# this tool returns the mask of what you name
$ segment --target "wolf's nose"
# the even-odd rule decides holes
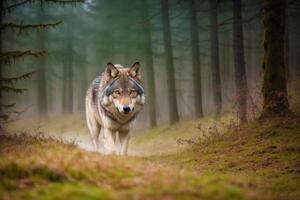
[[[129,106],[124,106],[123,109],[124,113],[127,114],[129,113],[131,109],[130,108]]]

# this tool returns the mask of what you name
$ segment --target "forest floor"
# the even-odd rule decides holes
[[[282,118],[252,122],[238,127],[232,118],[227,116],[217,123],[209,118],[191,121],[181,122],[172,126],[163,126],[138,134],[134,134],[130,143],[129,157],[106,156],[79,148],[73,144],[66,144],[62,141],[52,138],[44,139],[43,133],[30,137],[24,133],[17,136],[10,134],[0,136],[0,199],[135,199],[257,199],[300,199],[300,118]],[[61,125],[57,125],[60,119],[48,120],[46,131],[57,130],[69,132]],[[69,117],[74,130],[81,131],[88,137],[85,128],[81,127],[80,123],[73,123],[80,118],[74,117]]]

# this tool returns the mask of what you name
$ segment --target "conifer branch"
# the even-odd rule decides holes
[[[32,1],[33,0],[25,0],[20,2],[19,2],[8,6],[2,9],[2,12],[8,12],[18,7],[19,6],[23,5]]]
[[[3,12],[8,12],[22,5],[24,5],[28,3],[34,1],[32,0],[24,0],[20,2],[18,2],[3,8],[2,11]],[[70,3],[82,3],[85,1],[83,0],[39,0],[42,2],[44,1],[50,3],[50,2],[53,3],[65,4]]]
[[[51,23],[31,24],[27,24],[23,25],[21,24],[9,23],[1,24],[1,30],[8,29],[9,29],[14,32],[15,30],[19,31],[20,35],[23,31],[27,31],[31,29],[44,30],[52,27],[53,28],[57,27],[58,25],[62,24],[62,21],[57,21],[59,22]]]
[[[19,76],[7,78],[2,78],[3,83],[9,84],[13,84],[13,83],[18,81],[20,80],[29,79],[35,72],[33,71],[31,72],[30,72],[23,74]]]
[[[0,91],[7,92],[7,93],[11,92],[16,94],[20,94],[28,90],[25,88],[16,88],[9,86],[5,86],[3,85],[0,89]]]
[[[38,58],[44,55],[45,55],[46,51],[32,52],[29,50],[25,51],[16,51],[4,52],[0,54],[0,62],[2,63],[9,64],[17,59],[22,58],[25,56],[32,56],[36,58]]]
[[[11,103],[13,104],[0,104],[0,110],[3,109],[7,109],[15,107],[15,103]]]
[[[72,3],[82,3],[86,1],[84,0],[44,0],[47,2],[57,3],[61,4]]]

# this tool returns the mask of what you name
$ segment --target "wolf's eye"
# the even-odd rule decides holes
[[[133,97],[137,96],[137,92],[134,90],[130,90],[129,94],[131,94],[129,95]]]
[[[112,93],[116,96],[119,96],[121,94],[119,90],[116,90]]]

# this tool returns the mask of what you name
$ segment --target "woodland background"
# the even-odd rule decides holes
[[[261,110],[261,98],[263,50],[263,4],[261,0],[243,1],[231,1],[227,0],[213,1],[189,1],[181,0],[159,1],[134,0],[112,1],[95,1],[89,0],[84,3],[79,2],[47,1],[1,1],[2,13],[1,44],[3,60],[1,64],[3,95],[3,104],[8,105],[14,104],[13,111],[22,112],[22,117],[55,116],[63,114],[84,113],[85,93],[91,81],[103,71],[107,62],[119,63],[130,67],[136,60],[142,63],[143,80],[147,93],[147,104],[138,119],[139,127],[153,127],[158,124],[173,123],[182,119],[188,119],[214,114],[217,118],[221,113],[236,112],[241,104],[250,119],[255,118]],[[285,41],[284,46],[287,81],[292,86],[299,79],[300,47],[300,5],[298,1],[286,1],[285,16]],[[244,110],[240,117],[246,120],[246,115]],[[14,7],[12,3],[23,3]],[[19,80],[23,78],[29,78],[29,80]]]

